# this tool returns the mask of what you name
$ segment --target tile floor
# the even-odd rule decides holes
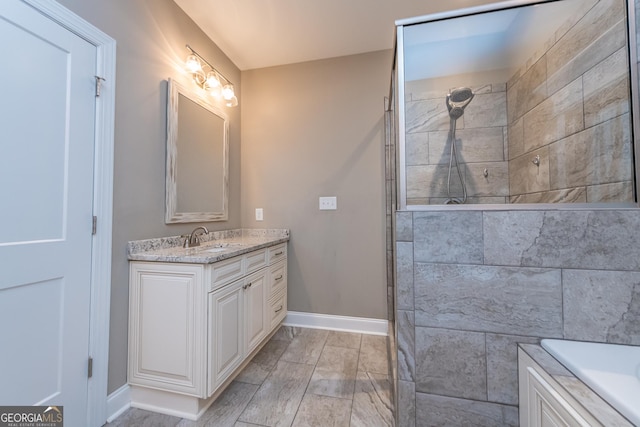
[[[104,427],[195,427],[316,426],[372,427],[393,425],[393,421],[390,398],[391,384],[388,373],[386,337],[283,326],[197,422],[154,413],[132,408]]]

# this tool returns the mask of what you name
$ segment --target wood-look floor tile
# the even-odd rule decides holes
[[[179,423],[177,427],[224,427],[231,426],[238,418],[252,397],[258,389],[257,385],[243,383],[234,381],[229,386],[197,421],[193,421],[184,419]]]
[[[351,416],[351,427],[364,427],[393,426],[393,419],[390,395],[391,395],[391,382],[388,375],[358,371]]]
[[[119,417],[115,420],[105,425],[105,427],[128,427],[132,426],[141,427],[175,427],[181,420],[180,418],[148,411],[135,408],[132,408]]]
[[[387,374],[389,369],[388,365],[387,346],[386,342],[387,336],[363,335],[360,351],[358,371],[373,372],[383,374]]]
[[[316,365],[326,341],[329,331],[316,329],[307,329],[302,331],[294,337],[281,357],[281,360],[298,363],[302,363]]]
[[[350,423],[351,403],[350,399],[342,399],[323,396],[318,396],[310,394],[306,394],[301,403],[293,423],[291,427],[308,427],[312,426],[335,427],[349,427]]]
[[[327,338],[326,345],[337,347],[343,347],[347,348],[360,349],[362,334],[337,331],[330,331]]]
[[[251,362],[244,368],[236,378],[237,381],[253,384],[261,385],[267,377],[271,371],[276,365],[279,359],[289,344],[287,341],[277,340],[270,340],[255,356]]]
[[[323,350],[315,369],[308,387],[307,392],[312,394],[350,399],[353,397],[358,361],[358,350],[356,349],[335,347],[326,345]]]
[[[294,363],[281,360],[276,367],[255,394],[241,415],[239,421],[272,427],[279,426],[290,426],[298,409],[313,371],[313,365]]]

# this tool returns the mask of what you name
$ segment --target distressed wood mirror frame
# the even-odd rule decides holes
[[[194,91],[189,90],[174,80],[168,78],[166,160],[166,199],[165,220],[166,224],[179,223],[223,221],[228,220],[229,134],[229,124],[227,115]]]

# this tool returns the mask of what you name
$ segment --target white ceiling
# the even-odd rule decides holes
[[[492,3],[492,0],[190,0],[174,0],[241,70],[245,70],[389,49],[393,47],[396,20],[434,13]]]

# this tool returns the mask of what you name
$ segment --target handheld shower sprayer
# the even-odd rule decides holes
[[[463,114],[464,110],[471,101],[475,95],[471,89],[466,87],[461,87],[452,90],[446,97],[446,103],[449,113],[451,119],[456,120],[460,118]]]
[[[475,95],[471,89],[467,87],[459,87],[450,91],[446,97],[446,103],[450,118],[450,127],[449,138],[451,146],[451,150],[450,154],[447,184],[447,193],[448,197],[444,204],[464,204],[467,200],[467,193],[465,184],[460,167],[457,154],[455,133],[456,131],[456,123],[459,118],[463,116],[464,111]],[[454,162],[456,167],[463,191],[463,195],[462,199],[451,196],[451,174]]]

